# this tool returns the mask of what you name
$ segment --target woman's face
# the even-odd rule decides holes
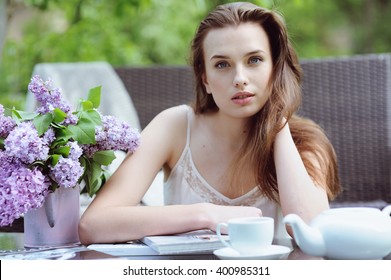
[[[269,83],[273,65],[268,36],[261,26],[255,23],[243,23],[238,26],[229,26],[209,31],[204,40],[203,46],[204,50],[205,72],[203,80],[206,89],[208,93],[213,95],[214,100],[220,112],[236,118],[247,118],[257,113],[265,104],[270,94]]]

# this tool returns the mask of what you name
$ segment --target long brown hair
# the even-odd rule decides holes
[[[330,143],[321,128],[311,121],[293,115],[301,104],[301,84],[302,71],[296,53],[291,45],[283,18],[276,12],[245,2],[237,2],[219,6],[206,17],[200,24],[192,43],[192,55],[191,60],[196,82],[196,97],[194,108],[196,114],[219,111],[211,95],[207,93],[202,78],[205,73],[203,42],[209,30],[231,26],[235,26],[247,22],[254,22],[260,25],[265,31],[269,39],[273,64],[273,68],[269,86],[272,93],[264,106],[251,120],[249,124],[250,133],[237,156],[232,163],[230,175],[231,187],[240,188],[240,182],[236,174],[240,174],[245,162],[250,161],[256,168],[256,177],[261,191],[270,199],[278,202],[278,189],[273,154],[273,145],[276,135],[281,129],[284,118],[289,122],[292,135],[310,176],[320,185],[326,187],[329,197],[333,198],[339,189],[339,183],[335,153]],[[319,162],[320,168],[312,164],[314,155]]]

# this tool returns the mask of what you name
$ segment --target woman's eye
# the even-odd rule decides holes
[[[249,59],[249,63],[252,64],[256,64],[263,61],[261,57],[252,57]]]
[[[220,62],[216,63],[215,67],[218,68],[225,68],[229,66],[230,65],[226,62]]]

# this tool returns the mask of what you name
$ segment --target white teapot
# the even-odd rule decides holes
[[[381,259],[391,253],[391,204],[380,211],[379,209],[366,207],[348,207],[328,209],[324,211],[313,219],[308,226],[297,214],[289,214],[285,216],[284,223],[291,226],[296,243],[304,253],[314,256],[324,257],[330,259]]]

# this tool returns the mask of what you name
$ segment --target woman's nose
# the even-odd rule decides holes
[[[233,82],[235,87],[241,89],[246,86],[248,85],[248,79],[243,68],[239,67],[236,68],[235,76]]]

